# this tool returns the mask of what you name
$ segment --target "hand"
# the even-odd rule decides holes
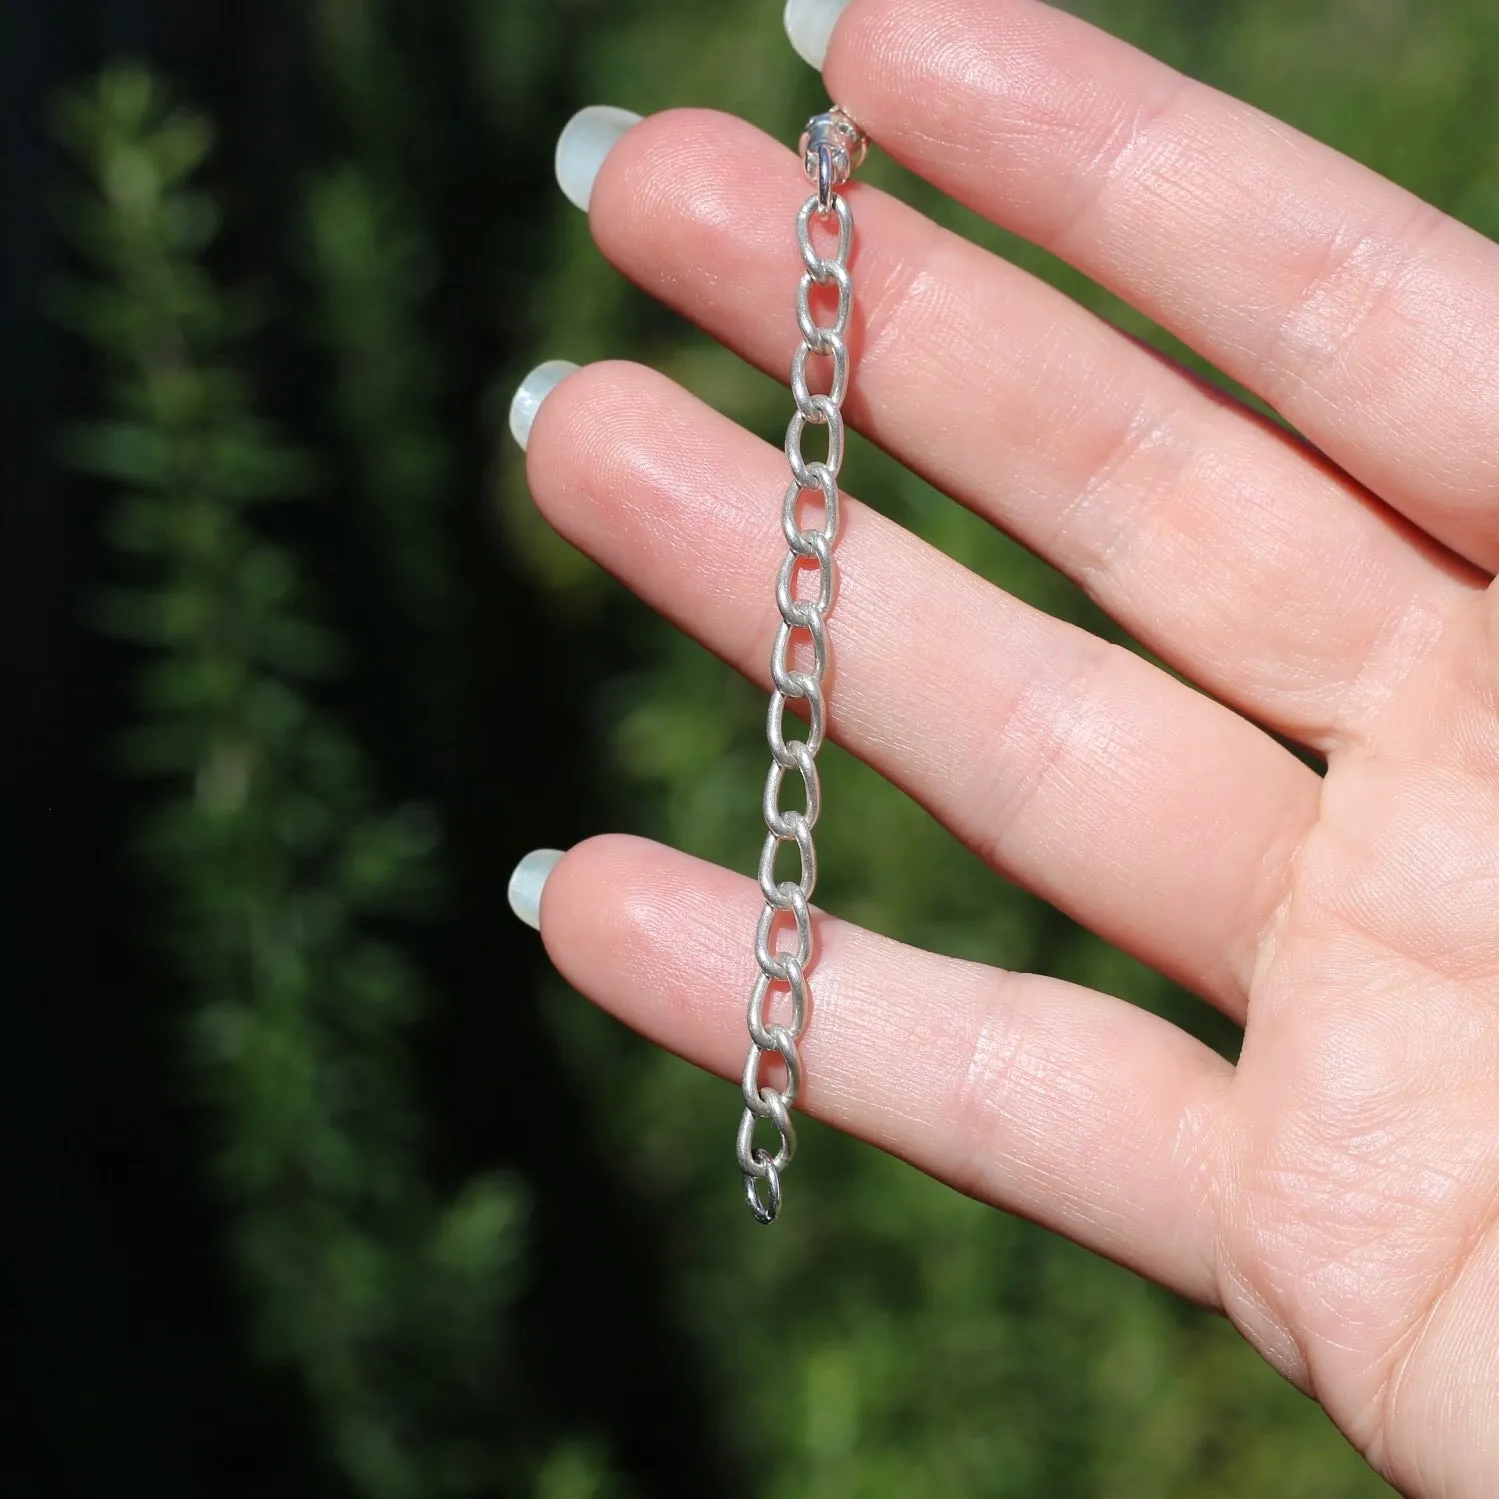
[[[1057,293],[867,186],[854,185],[855,283],[864,325],[847,413],[878,444],[1072,575],[1130,632],[1202,689],[1017,602],[853,500],[840,539],[830,731],[1012,876],[1246,1025],[1237,1068],[1150,1013],[1057,981],[947,960],[822,917],[803,1106],[972,1194],[1032,1218],[1228,1314],[1276,1369],[1316,1396],[1372,1464],[1410,1494],[1477,1498],[1499,1492],[1499,623],[1489,579],[1499,565],[1499,248],[1353,163],[1035,0],[853,0],[832,32],[827,87],[881,146],[957,199],[1052,251],[1127,299],[1285,415],[1314,449],[1136,344]],[[521,429],[534,497],[553,524],[663,612],[757,681],[767,681],[784,457],[645,368],[609,363],[568,376]],[[733,118],[677,112],[574,134],[572,167],[601,249],[628,275],[760,366],[785,377],[797,259],[789,228],[808,188],[794,155]],[[573,849],[546,882],[539,917],[548,952],[579,990],[664,1045],[730,1077],[742,1067],[749,936],[762,903],[755,883],[639,840],[603,838]],[[1325,779],[1282,747],[1271,730],[1326,756]]]

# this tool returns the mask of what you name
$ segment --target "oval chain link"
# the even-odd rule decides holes
[[[854,306],[849,264],[854,220],[846,198],[838,191],[864,157],[865,137],[837,107],[809,122],[802,144],[804,164],[815,189],[796,217],[796,236],[804,267],[796,298],[796,321],[802,339],[791,360],[790,385],[796,409],[787,428],[785,451],[792,476],[782,504],[782,528],[789,549],[777,576],[775,595],[781,621],[771,653],[772,684],[766,730],[772,760],[761,805],[767,831],[757,872],[765,904],[755,935],[756,977],[748,1005],[750,1045],[742,1078],[744,1105],[735,1147],[748,1203],[760,1223],[774,1222],[782,1202],[781,1174],[795,1155],[796,1136],[790,1113],[804,1080],[799,1049],[810,1002],[807,973],[815,955],[810,906],[818,869],[812,833],[822,807],[816,757],[825,735],[823,684],[829,662],[825,621],[835,593],[834,545],[840,524],[838,478],[845,450],[842,406],[849,384],[848,332]],[[786,738],[785,709],[792,700],[806,704],[806,738]],[[807,457],[802,443],[808,427],[826,427],[826,454],[820,459]],[[813,304],[817,290],[830,288],[837,298],[831,322],[817,322]],[[811,390],[807,361],[821,358],[830,364],[826,393]],[[787,844],[797,850],[797,878],[777,878],[778,855]],[[782,807],[782,790],[790,771],[801,781],[802,807]],[[785,1077],[777,1086],[762,1079],[762,1063],[771,1055],[780,1059]],[[836,242],[826,255],[813,242],[814,225],[836,230]],[[774,1150],[756,1142],[756,1130],[763,1119],[777,1135]],[[767,1012],[778,999],[790,1005],[786,1022],[770,1020]],[[822,512],[801,523],[804,497],[820,502]]]

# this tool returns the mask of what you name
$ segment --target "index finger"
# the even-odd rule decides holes
[[[834,30],[824,71],[832,94],[883,147],[954,197],[1066,260],[1123,297],[1275,407],[1334,460],[1432,535],[1491,571],[1499,565],[1499,444],[1499,246],[1349,159],[1039,0],[853,0]]]

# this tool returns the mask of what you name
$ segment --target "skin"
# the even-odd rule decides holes
[[[1370,1463],[1407,1494],[1472,1499],[1499,1493],[1499,650],[1499,247],[1354,163],[1063,14],[1027,0],[852,0],[824,66],[829,90],[886,150],[977,211],[1043,245],[1127,299],[1286,415],[1304,444],[1168,364],[1056,293],[866,186],[852,186],[860,317],[848,418],[903,461],[1055,563],[1191,683],[1028,608],[851,499],[841,540],[830,730],[1004,871],[1245,1024],[1236,1068],[1156,1017],[1083,988],[920,953],[822,914],[802,1106],[976,1196],[1044,1223],[1230,1316],[1268,1362],[1318,1399]],[[764,506],[784,485],[784,457],[645,368],[605,363],[570,376],[544,403],[529,439],[528,474],[537,502],[554,526],[672,619],[763,685],[776,617],[770,584],[784,545]],[[589,212],[599,247],[628,276],[762,367],[784,376],[793,339],[786,307],[800,264],[787,227],[808,189],[796,158],[740,121],[675,111],[630,130],[601,168]],[[762,903],[754,882],[638,839],[599,838],[571,850],[543,892],[542,937],[563,975],[622,1020],[706,1068],[739,1075],[746,940]],[[1326,756],[1325,779],[1280,747],[1270,729]],[[673,540],[695,536],[690,567]]]

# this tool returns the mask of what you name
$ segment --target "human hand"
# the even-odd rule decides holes
[[[1410,1494],[1461,1498],[1499,1493],[1499,625],[1488,585],[1499,556],[1499,248],[1344,158],[1033,0],[852,0],[834,30],[824,69],[830,91],[884,148],[953,196],[1106,284],[1285,415],[1317,451],[1165,362],[1050,289],[866,186],[851,187],[859,310],[848,418],[905,463],[1051,560],[1202,693],[1131,654],[1027,608],[854,501],[843,512],[829,730],[1010,875],[1246,1025],[1237,1068],[1155,1016],[1076,986],[927,955],[823,916],[802,1106],[976,1196],[1038,1220],[1230,1316],[1272,1365],[1316,1397],[1373,1465]],[[768,681],[784,458],[648,369],[609,363],[567,377],[522,426],[533,494],[550,521],[655,606],[757,681]],[[796,157],[742,123],[705,112],[677,112],[574,140],[569,169],[603,251],[628,275],[760,366],[785,377],[798,258],[788,230],[807,188]],[[581,992],[664,1045],[729,1077],[740,1073],[757,884],[636,839],[600,838],[573,849],[546,879],[540,923],[552,959]],[[1265,730],[1326,755],[1321,779]]]

